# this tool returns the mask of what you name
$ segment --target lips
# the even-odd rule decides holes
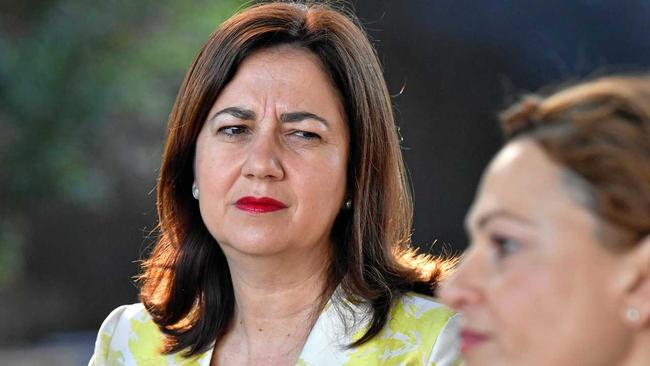
[[[236,207],[241,210],[252,213],[267,213],[276,211],[281,210],[288,207],[282,202],[268,197],[248,197],[244,197],[239,199],[235,204]]]
[[[465,353],[466,352],[482,343],[489,338],[484,334],[473,331],[468,329],[464,329],[460,331],[461,345],[461,352]]]

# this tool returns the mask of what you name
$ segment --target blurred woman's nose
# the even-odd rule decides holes
[[[276,134],[275,129],[271,128],[260,129],[253,137],[246,152],[247,155],[244,166],[242,168],[242,173],[246,178],[250,178],[276,180],[280,180],[284,178],[284,170],[282,165],[280,149],[281,149],[279,138]]]
[[[438,296],[441,301],[457,311],[462,312],[470,306],[477,304],[481,299],[483,293],[480,280],[482,275],[481,272],[480,253],[475,250],[471,249],[463,256],[459,265],[452,275],[443,282],[438,290]]]

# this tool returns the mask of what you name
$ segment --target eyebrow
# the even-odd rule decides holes
[[[293,112],[285,113],[281,114],[280,119],[283,122],[289,123],[294,122],[299,122],[306,119],[313,119],[320,122],[329,127],[329,122],[325,119],[313,113],[308,112],[304,111]]]
[[[312,119],[322,123],[327,127],[329,127],[329,122],[324,118],[310,112],[304,111],[292,112],[284,113],[280,115],[280,121],[286,123],[300,122],[307,119]],[[209,120],[213,120],[220,115],[224,114],[228,114],[236,118],[243,120],[255,120],[256,114],[251,110],[239,107],[227,107],[214,114]]]
[[[209,118],[209,120],[213,120],[220,115],[224,114],[228,114],[236,118],[244,120],[254,120],[256,115],[252,110],[250,110],[238,107],[228,107],[219,111]]]
[[[483,228],[491,221],[498,218],[503,217],[516,221],[520,223],[528,225],[532,225],[531,221],[521,216],[506,210],[502,209],[497,209],[483,214],[476,219],[476,226],[479,230]],[[468,229],[472,226],[470,224],[471,220],[466,220],[465,225],[466,231],[471,231]]]

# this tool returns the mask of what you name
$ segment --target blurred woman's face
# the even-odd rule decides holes
[[[317,57],[308,51],[288,46],[280,46],[255,52],[243,61],[233,79],[220,93],[198,137],[196,147],[195,180],[200,192],[200,211],[205,225],[229,257],[238,253],[251,256],[270,256],[289,252],[296,256],[305,251],[327,250],[333,223],[344,202],[349,139],[346,119],[339,95]]]
[[[614,365],[628,349],[630,333],[623,322],[621,276],[624,271],[624,256],[605,250],[598,221],[580,202],[580,188],[569,182],[568,172],[552,161],[537,144],[529,140],[515,140],[504,147],[486,171],[476,199],[465,223],[472,242],[457,271],[442,287],[440,293],[442,300],[464,314],[464,325],[461,332],[461,347],[467,366],[511,365],[515,366]]]

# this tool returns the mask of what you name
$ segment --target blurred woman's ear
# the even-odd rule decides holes
[[[630,261],[625,261],[630,264],[629,272],[625,271],[630,275],[625,280],[623,284],[625,287],[625,300],[623,303],[622,315],[626,324],[635,329],[638,329],[650,327],[650,235],[647,235],[638,243],[634,247],[628,254],[630,257]]]

